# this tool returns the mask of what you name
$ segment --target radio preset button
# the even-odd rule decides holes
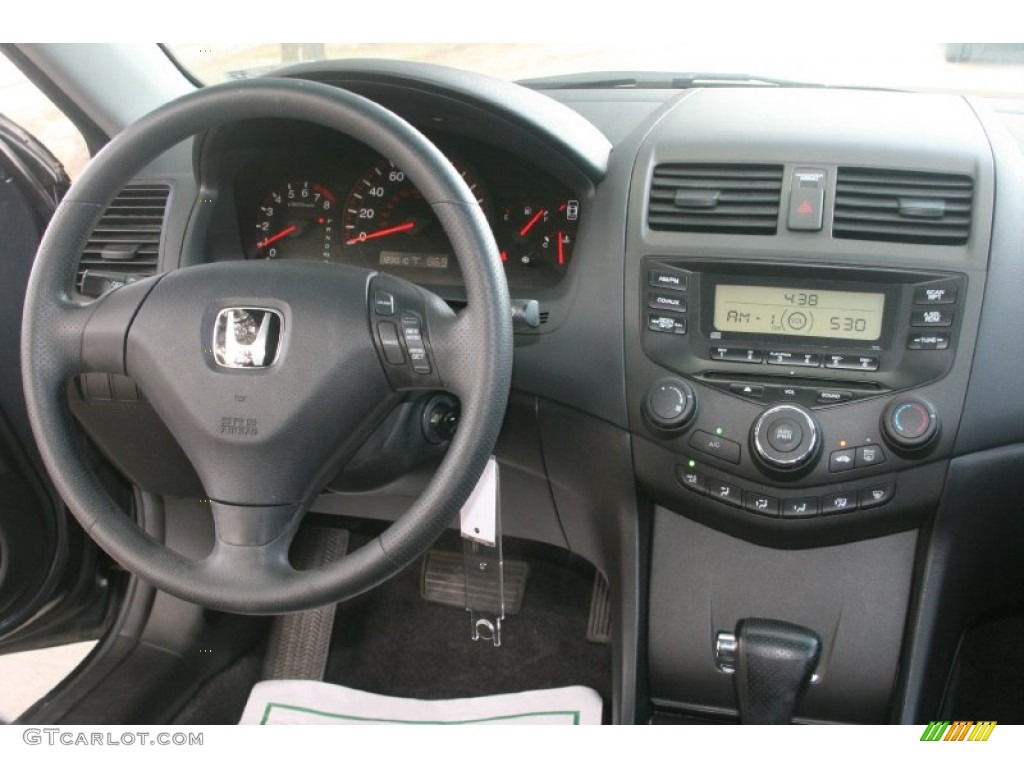
[[[693,448],[702,452],[716,457],[733,464],[740,464],[741,447],[739,443],[701,430],[696,430],[690,438],[689,445]]]
[[[914,304],[936,305],[951,304],[956,303],[957,293],[957,287],[953,286],[936,286],[927,285],[916,287],[914,291]]]
[[[917,327],[946,327],[951,326],[953,320],[954,314],[952,310],[932,309],[916,310],[911,314],[911,325]]]
[[[944,350],[948,348],[949,344],[949,334],[944,332],[928,333],[923,332],[921,333],[913,333],[908,337],[907,348],[913,350]]]
[[[814,353],[807,353],[791,351],[767,351],[766,362],[770,365],[781,365],[797,367],[819,367],[821,363],[821,355]]]
[[[849,370],[877,371],[879,365],[879,358],[872,356],[830,354],[825,356],[825,369]]]
[[[650,269],[648,272],[648,284],[653,287],[679,291],[685,291],[687,287],[687,274],[663,269]]]
[[[648,306],[655,309],[669,310],[678,312],[685,313],[687,309],[686,296],[678,293],[668,293],[650,292],[648,295]]]
[[[736,362],[758,364],[762,362],[763,354],[762,350],[745,348],[719,347],[712,347],[709,352],[711,359],[729,362]]]

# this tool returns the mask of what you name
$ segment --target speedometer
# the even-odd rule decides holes
[[[343,241],[352,258],[365,266],[408,274],[420,280],[446,281],[454,278],[458,271],[450,243],[432,209],[402,170],[386,159],[381,158],[360,176],[346,199],[342,218]],[[486,214],[488,207],[482,184],[474,172],[459,161],[453,161],[454,166],[475,196]]]

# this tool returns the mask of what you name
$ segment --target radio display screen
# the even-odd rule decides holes
[[[885,293],[826,290],[810,290],[806,287],[796,287],[716,284],[715,288],[713,324],[717,331],[855,340],[868,342],[878,340],[882,334]]]

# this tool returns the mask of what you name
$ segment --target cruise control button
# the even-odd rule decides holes
[[[422,336],[420,321],[418,317],[410,313],[403,313],[401,317],[402,332],[410,358],[413,371],[420,374],[427,374],[431,373],[431,368]]]
[[[657,314],[650,314],[648,317],[648,329],[655,332],[670,333],[678,335],[686,335],[686,318],[682,316],[678,316]]]
[[[881,484],[864,489],[860,493],[860,509],[866,509],[880,506],[889,502],[893,496],[896,488],[891,484]]]
[[[826,515],[837,514],[855,511],[858,507],[858,493],[855,491],[832,494],[821,498],[821,514]]]
[[[840,472],[849,470],[855,468],[855,449],[852,448],[848,449],[833,451],[829,457],[829,472]]]
[[[819,390],[816,397],[817,403],[839,403],[848,401],[853,397],[852,393],[848,391],[832,390]]]
[[[718,480],[708,479],[708,496],[712,498],[735,507],[743,507],[742,490],[737,486]]]
[[[814,353],[807,353],[788,351],[768,351],[766,354],[766,362],[770,365],[781,365],[797,367],[819,367],[821,362],[821,355]]]
[[[948,348],[949,344],[949,333],[937,332],[939,333],[913,333],[908,337],[907,348],[913,350],[943,350]]]
[[[781,512],[783,518],[797,518],[812,517],[818,515],[818,499],[814,497],[805,497],[801,498],[786,499],[782,503]]]
[[[954,286],[921,286],[914,289],[914,303],[919,304],[938,305],[955,303],[957,296],[957,288]]]
[[[951,326],[954,314],[952,310],[929,309],[916,311],[911,314],[911,325],[917,327],[946,327]]]
[[[746,492],[744,495],[744,508],[747,510],[756,514],[773,517],[778,517],[780,509],[779,500],[774,497],[753,492]]]
[[[861,446],[856,449],[856,467],[862,467],[876,465],[884,462],[886,458],[882,447],[877,445],[871,445],[867,446]]]
[[[710,359],[731,362],[754,363],[761,363],[763,358],[763,350],[742,348],[718,347],[712,347],[710,350]]]
[[[716,457],[733,464],[740,464],[741,447],[739,443],[698,429],[690,438],[689,445],[695,449]]]
[[[853,370],[876,371],[879,366],[879,361],[877,357],[869,356],[850,355],[830,354],[825,356],[825,368],[829,369],[846,370]]]
[[[707,492],[707,481],[706,476],[687,467],[681,466],[676,466],[676,479],[685,487],[690,490],[697,493],[704,494]]]
[[[687,287],[687,274],[668,270],[658,269],[650,269],[648,272],[648,284],[653,287],[681,291],[685,291]]]
[[[670,310],[678,312],[686,312],[687,306],[685,295],[652,292],[648,294],[648,306],[655,309]]]

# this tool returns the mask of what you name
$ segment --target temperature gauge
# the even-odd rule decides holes
[[[510,278],[514,275],[531,283],[552,284],[560,280],[571,260],[580,211],[579,200],[569,199],[544,203],[527,202],[505,207],[502,217],[504,228],[501,254]],[[527,276],[528,272],[539,273]]]

